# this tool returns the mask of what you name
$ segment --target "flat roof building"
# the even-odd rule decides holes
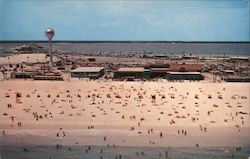
[[[54,80],[63,81],[63,77],[60,75],[36,75],[32,78],[35,80]]]
[[[80,67],[78,68],[77,68],[73,70],[70,71],[71,77],[76,78],[98,78],[104,75],[104,67]]]
[[[250,76],[247,76],[243,77],[226,77],[222,79],[225,80],[227,82],[250,82]]]
[[[19,79],[20,78],[26,78],[24,79],[29,78],[33,78],[34,73],[32,72],[11,72],[11,78]]]
[[[154,78],[167,78],[170,80],[203,80],[204,78],[200,72],[198,72],[202,70],[203,65],[195,64],[181,64],[175,63],[173,64],[150,64],[143,67],[141,67],[119,68],[118,70],[114,71],[114,78],[126,79],[131,78],[149,78],[147,79]]]
[[[184,64],[186,63],[181,64],[175,63],[171,63],[170,66],[171,72],[201,72],[203,67],[203,65],[199,64]]]
[[[129,68],[120,68],[115,72],[144,72],[144,68],[142,67],[134,67],[136,68],[131,67]]]
[[[204,76],[199,72],[169,72],[167,75],[167,79],[170,80],[203,80],[204,78]]]
[[[248,61],[250,60],[250,57],[230,57],[231,60],[235,60]]]
[[[55,73],[49,74],[39,74],[32,72],[12,72],[11,74],[11,78],[19,79],[21,78],[26,79],[28,78],[36,80],[63,80],[63,77],[59,74],[53,74]]]
[[[148,70],[147,74],[145,71],[145,77],[148,78],[162,77],[165,78],[167,74],[170,70],[170,65],[168,64],[150,64],[144,67],[144,68]]]
[[[130,77],[137,78],[143,78],[144,72],[144,68],[142,67],[131,68],[133,67],[129,68],[120,68],[114,72],[114,78],[132,78]]]
[[[233,70],[224,70],[222,71],[224,75],[231,75],[235,74],[235,71]]]

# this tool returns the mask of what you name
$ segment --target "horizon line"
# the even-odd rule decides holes
[[[57,43],[250,43],[250,39],[249,41],[184,41],[186,40],[182,41],[174,40],[173,41],[169,40],[52,40],[52,42]],[[23,43],[27,42],[32,43],[32,42],[37,43],[46,43],[49,41],[47,40],[0,40],[0,43]]]

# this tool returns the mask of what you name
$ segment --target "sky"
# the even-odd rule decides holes
[[[187,41],[250,41],[250,0],[81,0],[0,0],[0,40],[47,40],[44,32],[45,28],[52,27],[55,31],[55,40],[146,40]]]

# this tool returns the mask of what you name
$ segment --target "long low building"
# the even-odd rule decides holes
[[[244,77],[229,77],[221,78],[227,82],[250,82],[250,76],[246,76]]]
[[[167,75],[167,79],[170,80],[203,80],[204,78],[204,76],[199,72],[169,72]]]
[[[175,62],[174,67],[168,67],[171,66],[167,64],[159,65],[148,65],[144,67],[140,67],[120,68],[116,71],[114,73],[114,78],[124,79],[135,78],[139,79],[142,78],[148,79],[155,78],[166,78],[170,80],[203,80],[204,78],[202,74],[198,71],[201,71],[201,65],[191,64],[176,64]],[[191,71],[194,70],[196,71]]]
[[[170,66],[171,72],[201,72],[203,67],[203,65],[199,64],[189,64],[181,63],[183,64],[175,63],[171,63]]]
[[[132,78],[130,77],[137,78],[143,78],[144,76],[144,68],[142,67],[139,67],[135,68],[120,68],[116,71],[114,73],[114,78]]]
[[[74,78],[95,78],[93,79],[99,78],[104,75],[104,67],[80,67],[75,69],[70,71],[71,77]]]
[[[25,78],[23,79],[29,78],[33,78],[34,74],[33,72],[12,72],[11,74],[11,78],[16,79]]]
[[[63,80],[63,77],[59,74],[36,74],[33,72],[12,72],[11,74],[11,78],[16,79],[26,79],[30,78],[28,79],[41,80]]]
[[[36,75],[32,78],[35,80],[54,80],[63,81],[63,77],[60,75]]]

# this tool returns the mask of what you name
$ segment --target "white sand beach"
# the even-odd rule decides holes
[[[10,80],[0,82],[1,127],[5,134],[3,136],[3,143],[8,144],[18,143],[35,144],[46,144],[53,145],[57,144],[74,145],[106,145],[133,146],[160,146],[193,147],[197,144],[202,147],[214,147],[227,146],[232,147],[249,145],[250,141],[250,83],[214,83],[186,82],[182,83],[166,82],[126,82],[104,81],[75,81],[71,82],[61,81],[38,81]],[[20,97],[16,97],[18,93]]]

